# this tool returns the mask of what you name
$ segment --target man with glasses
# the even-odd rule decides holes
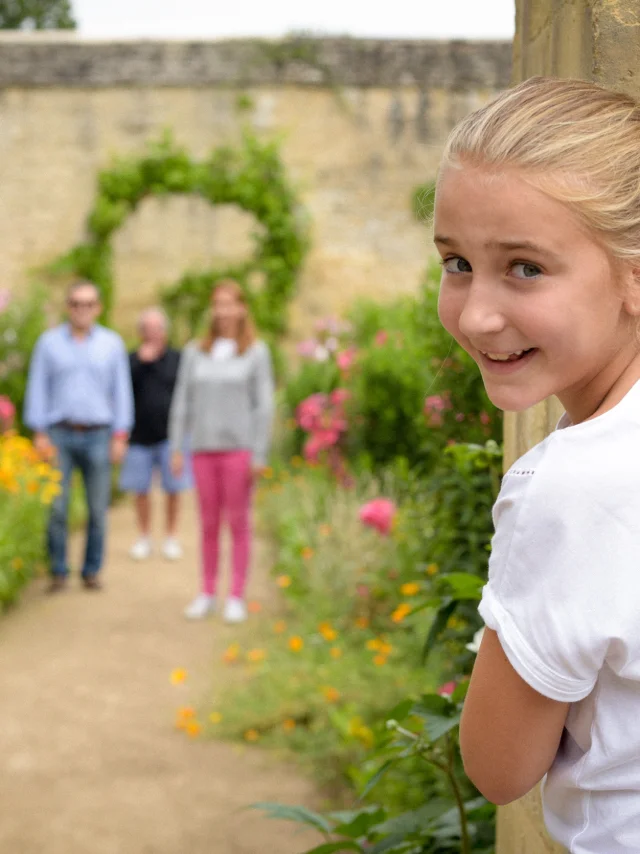
[[[91,282],[81,281],[71,286],[67,295],[68,322],[47,331],[38,339],[31,362],[25,400],[25,421],[34,431],[34,445],[44,459],[55,458],[63,476],[62,491],[53,504],[47,535],[51,574],[50,593],[65,589],[69,572],[67,562],[67,517],[72,474],[75,468],[80,470],[84,484],[89,513],[86,547],[81,576],[86,590],[98,590],[101,586],[99,575],[103,560],[107,513],[111,488],[111,465],[122,462],[133,420],[133,401],[128,356],[122,339],[115,332],[95,323],[102,310],[98,289]]]

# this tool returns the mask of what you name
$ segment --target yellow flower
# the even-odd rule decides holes
[[[187,671],[181,668],[177,668],[172,671],[170,677],[171,684],[175,685],[183,683],[187,677]]]
[[[382,641],[379,647],[379,651],[382,655],[387,656],[392,652],[392,646],[388,642]]]
[[[40,485],[38,481],[33,480],[26,483],[26,490],[29,495],[33,495],[37,493],[40,489]]]
[[[253,649],[248,652],[246,656],[248,661],[254,663],[258,663],[265,660],[267,654],[264,649]]]
[[[262,473],[262,477],[268,480],[268,479],[272,479],[274,475],[273,468],[268,466],[263,469]]]
[[[331,686],[323,686],[320,690],[323,695],[325,700],[329,703],[336,703],[340,698],[340,692],[335,688]]]
[[[401,585],[401,594],[405,596],[413,596],[417,594],[420,590],[420,584],[416,582],[409,582]]]
[[[21,557],[17,556],[12,559],[11,565],[14,570],[18,571],[22,569],[24,565],[24,561]]]
[[[240,653],[240,648],[239,644],[235,643],[228,647],[223,656],[223,660],[227,663],[232,663],[238,660]]]
[[[433,563],[432,563],[427,566],[426,571],[428,575],[432,576],[436,574],[437,574],[438,570],[439,569],[437,564]]]
[[[394,611],[391,616],[392,621],[398,623],[402,622],[412,609],[410,605],[406,603],[400,603]]]
[[[290,586],[292,582],[291,577],[287,575],[279,575],[276,580],[277,585],[281,588],[286,588]]]
[[[201,726],[196,720],[192,720],[187,723],[185,729],[188,735],[193,738],[197,737],[201,732]]]
[[[343,655],[342,650],[338,647],[333,646],[330,650],[330,654],[333,659],[338,659]]]
[[[255,729],[249,729],[244,733],[244,737],[246,741],[250,742],[254,742],[258,741],[259,737],[259,732]]]
[[[280,620],[274,623],[273,629],[276,634],[283,634],[286,630],[286,623],[284,620]]]
[[[282,725],[284,730],[287,732],[293,731],[296,727],[296,722],[293,718],[288,718],[284,720]]]
[[[301,555],[303,560],[307,561],[311,559],[314,555],[314,551],[310,546],[305,546],[301,551]]]
[[[369,624],[369,620],[366,616],[361,616],[355,619],[355,623],[356,627],[360,629],[364,629],[368,628]]]
[[[336,630],[327,622],[322,622],[318,628],[320,633],[326,641],[330,642],[336,639],[338,635]]]
[[[210,723],[215,725],[221,722],[222,721],[222,717],[221,713],[217,712],[213,712],[209,715],[209,719]]]
[[[366,648],[371,651],[379,651],[381,646],[384,642],[379,638],[375,638],[367,641]]]
[[[374,736],[372,730],[364,724],[359,716],[356,716],[349,721],[348,730],[349,734],[363,743],[366,747],[371,748],[374,743]]]
[[[386,655],[380,654],[379,654],[374,657],[373,661],[376,666],[382,666],[386,663],[387,659]]]
[[[304,640],[299,636],[293,636],[289,638],[288,645],[291,651],[298,652],[302,650],[304,646]]]

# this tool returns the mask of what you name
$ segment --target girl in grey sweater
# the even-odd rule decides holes
[[[225,604],[224,617],[227,622],[239,622],[247,618],[244,596],[251,550],[251,524],[250,515],[253,480],[265,468],[270,441],[273,414],[274,385],[269,351],[264,342],[257,340],[254,326],[241,288],[234,280],[225,279],[216,286],[212,295],[212,312],[209,332],[202,341],[189,343],[183,352],[170,412],[169,439],[172,451],[172,469],[177,476],[184,466],[182,451],[187,435],[193,454],[193,464],[202,528],[202,591],[184,612],[188,619],[202,619],[214,611],[218,573],[220,524],[224,515],[231,528],[233,569],[230,595]]]

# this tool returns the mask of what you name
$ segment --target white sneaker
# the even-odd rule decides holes
[[[183,550],[177,538],[173,537],[167,537],[164,542],[162,552],[165,559],[172,561],[180,560],[183,555]]]
[[[129,552],[130,557],[135,560],[140,561],[148,559],[151,555],[152,551],[152,545],[149,537],[140,537],[131,548]]]
[[[247,609],[244,601],[237,597],[229,597],[225,603],[224,616],[225,623],[239,623],[245,621],[247,618]]]
[[[188,619],[193,620],[199,620],[205,618],[215,610],[215,597],[201,592],[187,607],[184,612],[184,616]]]

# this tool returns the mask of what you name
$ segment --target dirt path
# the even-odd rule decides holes
[[[0,852],[19,854],[296,854],[321,841],[316,834],[309,835],[241,808],[259,799],[311,804],[318,799],[309,782],[259,749],[188,738],[173,729],[176,707],[186,704],[198,706],[227,675],[220,654],[236,637],[245,647],[256,625],[250,622],[238,628],[227,627],[217,618],[201,623],[187,623],[181,611],[195,590],[197,571],[197,533],[191,495],[186,497],[183,529],[185,560],[174,564],[157,559],[135,565],[126,555],[134,534],[131,508],[125,504],[112,512],[109,554],[103,593],[81,591],[75,577],[69,591],[52,597],[44,596],[41,583],[35,584],[19,608],[0,620]],[[249,596],[269,605],[266,569],[258,557]],[[186,667],[190,679],[181,687],[170,685],[169,674],[174,667]]]

